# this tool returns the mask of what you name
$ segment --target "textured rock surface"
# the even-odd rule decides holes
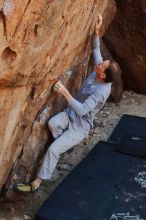
[[[0,142],[0,187],[7,181],[7,186],[15,179],[21,178],[30,179],[34,173],[38,160],[42,153],[44,146],[48,139],[49,135],[45,125],[48,118],[55,113],[61,110],[66,105],[65,101],[61,96],[57,96],[51,90],[52,85],[57,81],[60,76],[73,94],[77,91],[86,74],[88,58],[90,53],[90,39],[89,34],[95,19],[95,14],[99,12],[103,14],[104,18],[104,22],[102,30],[103,35],[113,17],[115,10],[114,0],[110,1],[106,0],[96,0],[96,9],[94,0],[84,0],[84,5],[82,0],[24,0],[23,5],[21,0],[0,0],[0,62],[1,66],[0,71]]]
[[[124,84],[126,88],[135,90],[137,92],[141,93],[146,94],[146,36],[146,0],[116,0],[117,7],[117,11],[116,15],[105,36],[106,44],[110,50],[113,56],[120,65],[123,71],[123,76]]]

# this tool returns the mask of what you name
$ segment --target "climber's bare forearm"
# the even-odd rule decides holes
[[[68,90],[64,91],[62,94],[66,99],[69,103],[70,101],[73,97],[72,96],[69,92]]]

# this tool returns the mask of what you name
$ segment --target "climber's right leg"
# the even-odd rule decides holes
[[[55,139],[59,137],[68,127],[69,123],[69,117],[67,113],[65,112],[61,112],[51,118],[50,120],[49,118],[48,125],[48,126],[50,130],[51,131],[54,138]]]

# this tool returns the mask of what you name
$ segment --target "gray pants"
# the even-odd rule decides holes
[[[42,165],[38,173],[38,177],[42,179],[50,179],[59,159],[60,154],[64,153],[65,152],[69,149],[78,144],[88,135],[89,131],[83,128],[75,122],[71,120],[66,112],[62,112],[51,118],[48,122],[49,129],[50,129],[55,140],[54,141],[50,146],[47,151]]]

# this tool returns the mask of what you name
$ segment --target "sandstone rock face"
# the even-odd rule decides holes
[[[110,50],[113,56],[120,65],[122,69],[123,73],[123,79],[125,88],[131,89],[137,92],[141,93],[146,94],[146,0],[135,0],[137,1],[132,0],[126,1],[128,0],[116,0],[117,10],[116,15],[107,32],[106,33],[105,38],[106,44]]]
[[[45,144],[51,140],[50,133],[46,126],[48,118],[62,109],[66,104],[64,98],[52,92],[52,85],[60,78],[73,94],[78,90],[83,80],[86,76],[88,60],[91,52],[90,43],[91,39],[90,35],[95,18],[95,14],[101,12],[104,17],[104,23],[102,33],[104,33],[113,17],[115,10],[115,5],[114,0],[110,1],[106,0],[102,1],[86,0],[26,0],[0,0],[0,62],[1,66],[0,71],[0,142],[0,189],[6,182],[8,187],[14,179],[19,179],[29,180],[34,175],[40,159],[43,153]]]

